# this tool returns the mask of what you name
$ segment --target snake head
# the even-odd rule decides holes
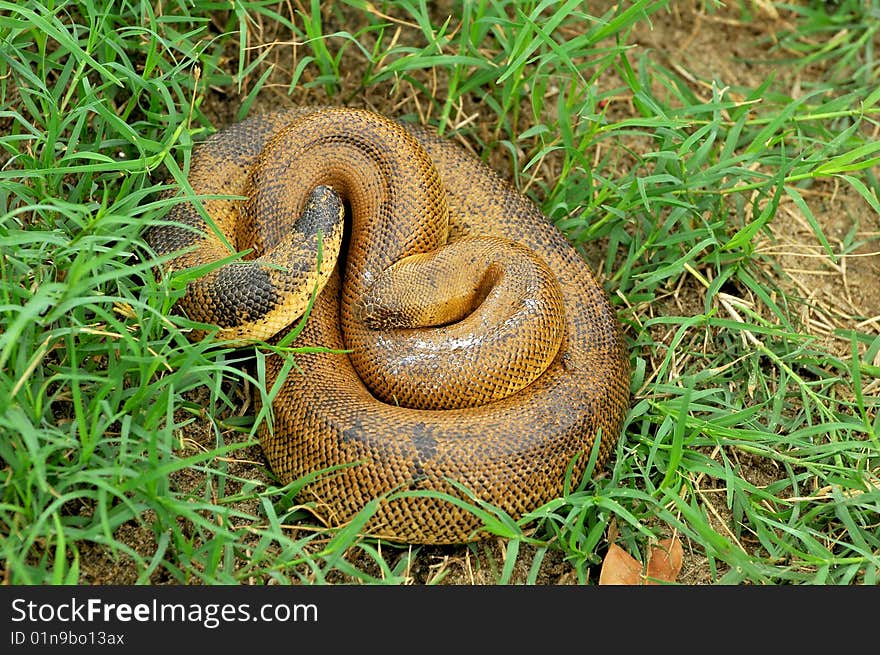
[[[319,185],[310,192],[307,198],[302,212],[295,224],[295,229],[304,234],[312,234],[320,231],[324,234],[335,231],[341,227],[344,213],[344,205],[342,199],[332,186],[326,185]]]

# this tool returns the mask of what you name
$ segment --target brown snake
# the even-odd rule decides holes
[[[248,196],[247,201],[206,199],[203,206],[218,228],[210,227],[191,203],[176,205],[166,225],[151,228],[146,237],[159,256],[190,249],[169,261],[167,271],[208,264],[241,250],[254,249],[248,259],[223,266],[189,285],[182,305],[189,318],[221,326],[220,336],[238,339],[277,339],[302,315],[312,289],[325,283],[293,347],[304,347],[273,400],[273,425],[261,427],[261,443],[273,471],[283,483],[332,467],[299,492],[316,516],[329,525],[344,524],[373,499],[381,499],[364,530],[371,535],[413,543],[454,543],[480,538],[481,519],[447,496],[477,504],[485,500],[516,519],[561,495],[568,468],[577,481],[599,433],[599,465],[612,453],[629,400],[628,358],[618,322],[605,295],[584,261],[534,205],[479,160],[424,127],[405,126],[362,109],[323,108],[290,110],[252,118],[218,132],[196,151],[188,178],[195,193]],[[340,195],[350,208],[351,224],[347,247],[335,268],[328,264],[342,236]],[[315,251],[301,255],[299,245],[314,247],[320,230],[327,255],[320,277],[314,270]],[[272,389],[285,360],[278,354],[267,359],[267,388]],[[348,349],[348,354],[308,351]]]

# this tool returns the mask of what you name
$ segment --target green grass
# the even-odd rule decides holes
[[[149,2],[71,2],[0,2],[0,473],[0,556],[13,583],[73,583],[93,579],[83,569],[85,557],[129,561],[134,579],[185,583],[323,581],[404,582],[420,553],[359,537],[356,524],[335,533],[286,529],[305,514],[258,464],[244,465],[258,420],[240,398],[251,388],[266,397],[261,355],[188,342],[171,308],[180,288],[153,278],[151,254],[140,236],[171,204],[162,191],[182,188],[193,144],[214,128],[211,117],[240,118],[289,94],[292,102],[362,103],[379,98],[410,120],[423,111],[443,132],[463,135],[537,200],[573,241],[588,248],[627,329],[634,371],[632,408],[613,463],[599,479],[574,480],[562,498],[516,523],[483,508],[492,530],[508,540],[500,551],[481,544],[465,547],[497,582],[539,582],[543,563],[555,557],[569,561],[578,581],[595,581],[609,534],[636,556],[657,536],[683,535],[687,560],[714,583],[880,583],[879,334],[867,315],[846,316],[827,340],[802,321],[812,302],[790,284],[786,269],[761,244],[772,240],[782,205],[800,211],[829,264],[863,246],[880,251],[880,234],[857,226],[840,244],[826,233],[816,196],[834,185],[848,190],[867,214],[880,212],[878,189],[880,90],[875,49],[880,9],[878,2],[776,4],[788,17],[784,31],[766,37],[765,55],[778,61],[776,77],[752,87],[736,79],[704,80],[700,90],[654,52],[633,47],[630,31],[668,10],[666,1],[622,3],[623,10],[590,16],[587,2],[464,2],[448,17],[431,17],[423,2],[307,4],[291,17],[280,2],[166,3],[160,15]],[[781,81],[802,74],[802,94],[795,98]],[[122,535],[132,526],[147,538],[144,549]],[[738,20],[753,21],[756,4],[742,2]],[[709,1],[698,8],[712,15],[720,7]]]

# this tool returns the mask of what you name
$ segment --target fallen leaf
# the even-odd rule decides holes
[[[643,585],[643,566],[623,549],[612,542],[604,558],[599,578],[599,585]]]
[[[681,570],[683,561],[683,548],[677,536],[671,538],[663,539],[656,545],[652,547],[647,558],[646,577],[644,584],[658,584],[675,582]]]

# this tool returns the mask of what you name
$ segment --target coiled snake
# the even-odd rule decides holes
[[[576,481],[599,434],[599,464],[613,450],[629,400],[628,360],[617,318],[587,265],[533,204],[481,162],[426,128],[403,125],[362,109],[322,108],[289,110],[255,117],[222,130],[207,140],[194,155],[188,181],[197,194],[248,196],[246,200],[206,199],[203,207],[215,225],[209,225],[193,204],[178,204],[165,224],[148,229],[147,239],[158,255],[176,254],[165,267],[169,271],[209,264],[240,250],[249,253],[190,283],[181,305],[190,318],[220,326],[219,336],[235,339],[279,339],[306,309],[312,290],[323,286],[293,347],[303,347],[273,400],[273,424],[262,428],[261,444],[275,474],[283,483],[326,469],[299,492],[325,524],[342,525],[374,499],[381,499],[365,530],[372,535],[413,543],[454,543],[479,538],[482,522],[463,505],[487,501],[516,519],[560,495],[571,462]],[[273,389],[284,362],[279,354],[267,359],[267,388]],[[343,236],[341,218],[345,206],[351,214],[350,234]],[[315,253],[319,233],[325,255],[318,273]],[[335,253],[345,239],[347,244],[334,267]]]

